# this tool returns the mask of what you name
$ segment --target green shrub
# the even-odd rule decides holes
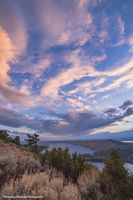
[[[101,187],[102,185],[103,192],[110,194],[112,197],[112,199],[124,200],[133,199],[133,179],[125,168],[124,166],[124,162],[120,155],[114,150],[112,150],[112,151],[109,155],[105,161],[105,166],[101,175]]]
[[[47,164],[48,165],[51,167],[51,166],[62,172],[63,172],[64,176],[68,179],[72,179],[73,181],[77,181],[78,176],[87,169],[89,168],[89,166],[86,162],[84,158],[79,154],[75,154],[77,153],[71,155],[69,152],[69,150],[67,148],[63,150],[64,149],[59,148],[58,149],[54,149],[50,151],[46,150],[46,152],[40,155],[40,159],[42,166]]]

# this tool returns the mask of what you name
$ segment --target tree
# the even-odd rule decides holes
[[[120,155],[118,154],[116,150],[112,150],[108,157],[105,161],[105,166],[103,170],[101,178],[102,182],[107,190],[107,193],[111,193],[113,199],[118,199],[123,200],[127,199],[127,200],[131,198],[131,188],[129,182],[129,176],[128,172],[125,168],[124,166],[124,162]]]
[[[104,175],[107,176],[108,180],[115,186],[119,184],[119,182],[124,181],[127,179],[128,172],[127,171],[124,166],[124,162],[123,160],[117,152],[116,150],[112,150],[109,156],[108,157],[105,161],[105,166],[103,170]]]
[[[13,139],[13,141],[16,145],[20,146],[20,138],[21,137],[17,136]]]
[[[89,166],[86,162],[84,158],[79,154],[70,154],[68,149],[67,148],[65,149],[59,148],[57,149],[53,149],[50,151],[46,150],[45,153],[41,154],[41,158],[40,156],[42,166],[46,164],[47,164],[52,167],[53,167],[62,172],[67,179],[71,179],[75,182],[76,182],[79,175],[87,169],[89,168]]]
[[[5,141],[3,142],[10,143],[11,142],[12,143],[13,142],[13,138],[9,136],[9,135],[6,130],[0,130],[0,140]]]
[[[26,143],[27,142],[26,146],[28,147],[31,152],[38,153],[39,150],[38,149],[39,135],[35,133],[33,135],[29,134],[27,134],[28,139],[25,139]]]

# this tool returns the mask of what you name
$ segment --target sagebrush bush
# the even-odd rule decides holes
[[[94,167],[93,167],[88,170],[87,170],[83,173],[82,173],[78,179],[78,185],[82,200],[94,200],[92,199],[100,200],[101,194],[98,193],[100,192],[98,187],[99,171]]]
[[[25,173],[26,170],[28,173],[35,172],[40,169],[40,163],[32,157],[28,156],[29,157],[16,157],[15,154],[9,153],[11,154],[8,154],[0,156],[0,185],[1,187],[4,183],[12,178],[16,179],[17,177],[21,177],[21,175]]]
[[[91,165],[86,163],[83,158],[79,155],[75,154],[73,156],[69,155],[68,150],[60,150],[62,149],[55,150],[50,153],[42,154],[42,157],[40,159],[40,153],[36,154],[36,155],[29,152],[24,151],[12,144],[8,145],[0,142],[0,200],[3,200],[3,195],[10,196],[42,196],[44,200],[133,200],[133,175],[128,173],[124,167],[124,163],[121,159],[117,152],[112,151],[105,163],[105,167],[103,172],[99,172],[97,168]]]
[[[82,173],[78,179],[78,183],[81,193],[86,193],[88,189],[92,187],[97,181],[99,176],[99,171],[94,167],[90,168],[92,169],[87,170],[83,173]]]
[[[69,184],[65,186],[64,186],[63,190],[61,194],[61,200],[81,200],[81,196],[77,186],[76,184]]]
[[[8,183],[6,183],[1,192],[1,200],[4,194],[5,195],[32,195],[43,196],[43,199],[46,200],[80,200],[80,193],[79,193],[77,185],[74,185],[70,183],[67,183],[63,175],[55,170],[48,170],[47,168],[47,171],[33,174],[24,174],[22,177],[22,178],[16,180],[12,180]]]

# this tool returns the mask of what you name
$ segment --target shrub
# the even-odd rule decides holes
[[[124,162],[120,155],[114,150],[113,149],[111,153],[110,153],[105,161],[105,166],[101,175],[101,179],[100,180],[101,182],[101,186],[104,193],[110,194],[114,200],[115,199],[125,200],[132,199],[133,197],[133,181],[128,172],[125,168],[124,166]]]
[[[12,178],[17,179],[15,178],[21,177],[27,170],[27,173],[32,173],[40,169],[40,163],[32,157],[29,156],[25,157],[17,157],[13,154],[11,153],[9,154],[8,154],[0,156],[0,186],[1,186],[6,182],[10,180]]]
[[[27,134],[27,139],[25,139],[26,143],[26,147],[32,152],[34,153],[38,153],[39,152],[38,145],[39,139],[39,135],[35,133],[33,135],[31,134]]]
[[[102,199],[103,200],[103,197],[101,193],[98,181],[100,173],[99,172],[96,168],[92,166],[89,170],[85,171],[83,174],[82,173],[78,179],[78,185],[81,195],[82,199],[85,200],[98,200]]]
[[[0,140],[1,140],[7,143],[13,143],[13,138],[9,136],[9,135],[6,130],[0,130]]]
[[[60,171],[63,172],[64,176],[69,180],[71,179],[75,182],[76,182],[79,175],[87,169],[89,168],[89,166],[86,162],[84,158],[79,154],[75,154],[77,153],[71,155],[67,149],[62,150],[61,148],[57,148],[59,149],[54,149],[50,151],[47,150],[46,152],[40,155],[40,159],[42,166],[47,164],[52,167],[55,168]]]
[[[14,138],[10,136],[6,130],[0,130],[0,140],[6,143],[11,143],[15,144],[19,146],[21,145],[20,142],[20,137],[19,136],[15,136]]]
[[[61,200],[80,200],[81,198],[81,196],[78,190],[78,189],[77,185],[73,184],[71,184],[69,183],[68,185],[64,186],[63,191],[61,193]]]
[[[43,200],[80,200],[80,195],[77,186],[66,182],[63,175],[54,170],[48,170],[48,168],[45,172],[33,174],[24,174],[21,179],[15,180],[10,181],[10,183],[6,184],[4,188],[2,189],[1,194],[1,199],[3,195],[14,195],[12,196],[19,195],[32,195],[43,196]]]

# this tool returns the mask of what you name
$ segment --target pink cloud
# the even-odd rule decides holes
[[[41,4],[37,3],[38,17],[39,15],[41,23],[44,27],[45,34],[47,38],[45,42],[45,46],[49,45],[60,44],[67,44],[71,42],[78,42],[87,36],[85,35],[89,33],[92,25],[93,19],[91,14],[87,12],[86,3],[86,2],[90,3],[86,0],[83,4],[83,0],[79,2],[80,1],[65,1],[65,3],[60,0],[58,4],[51,0],[48,1],[45,1],[45,4],[41,3]],[[78,6],[81,5],[83,6]]]
[[[71,64],[71,67],[67,69],[61,71],[58,75],[53,78],[49,79],[47,83],[44,86],[41,92],[41,95],[48,96],[54,98],[59,98],[59,91],[62,89],[60,88],[68,84],[73,82],[75,80],[79,80],[83,77],[85,76],[89,76],[93,77],[101,75],[100,74],[100,72],[96,71],[92,65],[87,62],[80,60],[79,55],[79,51],[75,51],[77,52],[74,52],[67,57],[68,62],[72,63]]]
[[[23,53],[26,48],[27,44],[27,32],[25,22],[23,16],[22,16],[18,6],[18,2],[16,1],[15,5],[13,2],[8,1],[8,4],[7,1],[2,1],[1,5],[0,6],[0,25],[8,34],[10,38],[10,39],[16,48],[17,50],[17,54]]]
[[[9,37],[8,33],[1,27],[0,28],[0,64],[1,68],[0,73],[0,80],[5,83],[8,82],[9,82],[10,79],[7,73],[8,73],[9,69],[10,69],[9,62],[13,61],[13,59],[15,59],[16,54],[15,47],[12,42],[10,38]]]

